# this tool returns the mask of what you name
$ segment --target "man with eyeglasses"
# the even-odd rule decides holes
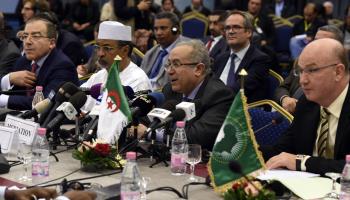
[[[211,150],[221,126],[232,103],[234,95],[230,89],[226,86],[217,78],[211,74],[210,63],[210,58],[207,50],[203,43],[197,40],[179,42],[174,49],[170,52],[165,69],[170,79],[170,83],[166,84],[163,89],[163,93],[165,97],[165,102],[171,100],[175,100],[180,103],[182,101],[190,101],[196,103],[196,117],[186,122],[186,133],[189,144],[200,144],[204,150]],[[143,129],[139,127],[141,133]]]
[[[0,95],[0,107],[5,107],[17,110],[27,110],[32,109],[32,101],[35,86],[42,86],[44,95],[46,98],[52,90],[56,91],[61,84],[69,81],[78,84],[78,77],[74,65],[69,58],[58,49],[56,49],[56,35],[57,37],[55,26],[50,22],[46,20],[34,17],[27,22],[24,30],[20,38],[23,42],[23,47],[25,54],[16,63],[12,72],[6,75],[1,78],[1,90],[28,90],[21,95]]]
[[[239,72],[244,69],[248,72],[248,76],[246,76],[244,85],[245,93],[246,94],[248,103],[254,102],[260,100],[266,99],[268,92],[268,81],[267,83],[268,72],[270,65],[270,57],[262,52],[250,42],[253,32],[254,27],[253,25],[252,16],[248,13],[240,11],[233,11],[228,17],[225,22],[225,33],[227,42],[230,47],[230,51],[224,53],[218,56],[214,61],[213,70],[218,77],[236,93],[241,89]]]
[[[132,52],[133,46],[131,40],[132,40],[131,27],[129,26],[125,26],[121,23],[114,21],[105,21],[100,24],[96,44],[95,46],[98,58],[98,61],[102,69],[97,72],[90,77],[81,87],[89,88],[94,85],[100,83],[105,83],[107,79],[108,72],[114,61],[114,59],[117,55],[121,57],[121,61],[119,67],[119,75],[121,82],[124,86],[130,86],[135,92],[140,91],[152,91],[152,87],[150,82],[145,72],[134,63],[132,62],[130,57]],[[96,100],[89,96],[87,101],[82,109],[85,113],[89,111],[96,105]]]
[[[300,84],[303,90],[304,94],[298,101],[293,122],[291,126],[275,145],[271,146],[263,146],[260,148],[267,163],[266,164],[269,169],[281,168],[286,168],[293,170],[307,171],[323,175],[327,172],[332,172],[341,173],[345,163],[345,156],[350,153],[350,105],[349,76],[349,63],[346,51],[340,42],[329,38],[324,38],[312,42],[305,47],[300,56],[298,62],[298,68],[296,72],[300,77]]]

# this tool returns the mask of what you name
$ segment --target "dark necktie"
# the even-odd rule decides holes
[[[232,53],[230,57],[231,57],[231,62],[230,67],[227,78],[227,86],[231,87],[232,89],[236,81],[235,80],[235,62],[236,54]]]
[[[37,65],[34,61],[31,65],[31,71],[32,73],[36,73]],[[34,92],[35,91],[27,91],[27,96],[32,96]],[[32,88],[27,88],[27,90],[30,90]]]
[[[185,97],[182,98],[182,101],[185,102],[192,102],[192,99],[189,98],[185,96]]]
[[[210,51],[212,44],[214,40],[214,39],[210,37],[208,41],[207,46],[208,51]]]
[[[318,156],[327,158],[327,154],[328,156],[329,154],[327,147],[329,131],[329,115],[330,115],[329,111],[325,108],[324,108],[320,110],[321,119],[320,122],[321,126],[319,136],[317,143],[317,148]]]
[[[165,50],[160,50],[160,51],[157,57],[156,61],[153,66],[149,77],[152,79],[153,78],[157,76],[159,72],[162,65],[163,58],[169,53]]]

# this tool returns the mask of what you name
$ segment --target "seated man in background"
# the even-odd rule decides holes
[[[299,77],[294,75],[294,69],[297,69],[297,59],[294,63],[293,68],[288,76],[284,81],[281,86],[278,87],[275,92],[274,100],[281,105],[285,109],[290,113],[294,113],[297,101],[302,95],[303,93],[299,83]],[[334,25],[326,25],[321,27],[320,27],[317,32],[315,38],[315,40],[325,38],[332,38],[340,42],[342,44],[344,40],[344,36],[342,32],[339,28]]]
[[[15,91],[16,90],[34,89],[37,86],[42,86],[44,95],[46,98],[52,89],[56,91],[61,84],[69,81],[78,84],[78,79],[76,70],[74,65],[69,58],[58,49],[56,49],[56,37],[57,35],[55,26],[50,22],[44,19],[35,17],[26,22],[24,31],[20,38],[23,42],[25,56],[22,56],[16,63],[12,72],[1,78],[1,87],[2,91],[11,89]],[[22,95],[0,95],[0,107],[6,107],[17,110],[25,110],[32,109],[32,104],[33,92],[29,92]]]
[[[214,142],[233,100],[234,95],[227,86],[226,86],[217,78],[212,75],[210,71],[210,58],[207,50],[203,43],[197,40],[192,40],[179,43],[176,46],[170,53],[165,69],[169,76],[170,82],[163,89],[163,93],[165,97],[165,101],[174,100],[178,101],[179,103],[184,99],[188,101],[198,102],[200,105],[196,107],[196,117],[186,122],[185,130],[187,135],[188,143],[201,145],[203,149],[212,150]],[[139,127],[139,133],[146,129]]]
[[[302,96],[297,103],[294,120],[291,126],[275,145],[271,146],[261,146],[260,148],[267,163],[266,164],[269,169],[273,169],[282,167],[294,170],[305,171],[322,174],[329,172],[341,173],[345,163],[345,156],[350,153],[350,146],[347,141],[350,141],[350,103],[349,80],[349,63],[346,51],[340,42],[333,39],[325,38],[316,40],[307,45],[300,55],[296,72],[300,79],[300,84],[305,96]]]

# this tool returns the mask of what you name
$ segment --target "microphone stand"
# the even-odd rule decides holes
[[[168,146],[164,145],[164,143],[160,143],[156,144],[156,132],[154,129],[151,134],[151,144],[149,148],[151,153],[151,157],[150,158],[152,163],[154,157],[155,161],[155,162],[149,166],[151,168],[156,165],[162,162],[163,162],[166,167],[170,166],[169,165],[167,162],[167,158]],[[164,132],[168,132],[167,130],[169,126],[170,125],[167,125],[163,128],[165,128]]]

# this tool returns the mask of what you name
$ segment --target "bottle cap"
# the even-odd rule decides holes
[[[126,154],[126,158],[129,160],[136,160],[136,152],[127,152]]]
[[[348,155],[346,155],[346,161],[350,161],[350,154]]]
[[[41,135],[42,136],[46,134],[46,128],[38,128],[38,132],[37,130],[38,135]]]
[[[36,86],[36,91],[38,92],[39,91],[43,91],[43,87],[41,86]]]
[[[183,121],[177,121],[176,124],[176,126],[180,128],[184,128],[185,126],[185,122]]]

